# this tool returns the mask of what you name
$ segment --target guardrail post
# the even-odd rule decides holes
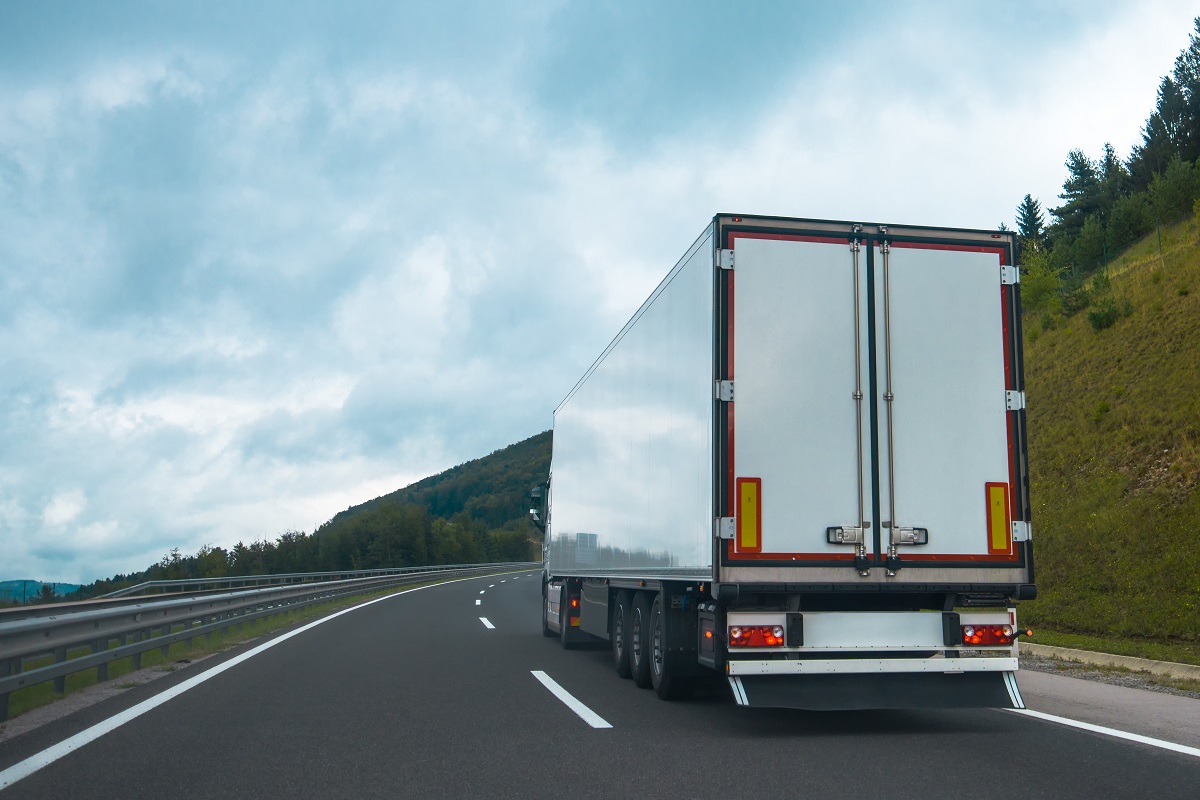
[[[21,665],[19,660],[11,659],[0,660],[0,678],[8,677],[13,674],[14,664],[19,673]],[[0,693],[0,722],[7,721],[9,708],[9,692]]]
[[[65,693],[65,676],[61,676],[53,679],[53,690],[57,693],[61,694]],[[55,649],[53,654],[55,663],[59,663],[66,660],[66,647],[64,646]]]
[[[97,674],[97,682],[104,682],[108,680],[108,663],[103,663],[96,666]],[[91,647],[93,653],[99,653],[107,649],[108,640],[94,640]]]
[[[163,624],[161,627],[161,635],[164,637],[170,636],[172,629],[172,624]],[[168,658],[170,643],[160,647],[160,652],[163,658]]]
[[[141,669],[141,658],[142,654],[140,651],[135,653],[131,656],[132,666],[132,671],[137,671]],[[144,634],[147,632],[139,630],[130,635],[134,642],[141,642],[145,638]]]

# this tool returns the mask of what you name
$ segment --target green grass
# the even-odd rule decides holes
[[[1200,666],[1200,642],[1165,641],[1122,636],[1063,633],[1051,630],[1034,629],[1033,637],[1022,640],[1036,644],[1143,658],[1160,661],[1169,661]]]
[[[1042,632],[1037,638],[1080,636],[1093,645],[1080,647],[1200,664],[1200,400],[1200,251],[1195,220],[1163,228],[1163,256],[1159,256],[1157,237],[1152,233],[1111,265],[1107,295],[1122,312],[1109,327],[1095,328],[1082,311],[1070,318],[1026,319],[1026,368],[1030,466],[1038,600],[1022,604],[1022,620]]]
[[[176,671],[180,663],[223,651],[232,647],[276,631],[329,614],[335,611],[373,599],[437,582],[428,581],[395,587],[380,591],[331,600],[267,619],[263,618],[243,624],[240,630],[227,629],[209,636],[201,636],[189,642],[178,642],[170,646],[165,657],[158,648],[141,653],[141,669],[154,668],[167,672]],[[9,719],[54,702],[70,694],[94,685],[98,682],[97,670],[93,668],[66,676],[66,693],[55,692],[51,681],[12,692],[9,699]],[[108,664],[108,678],[111,682],[134,671],[132,658],[127,657]],[[52,664],[52,657],[26,661],[25,670]],[[68,651],[68,657],[90,654],[90,648],[82,647]],[[130,682],[116,683],[119,688],[128,688],[137,684]]]

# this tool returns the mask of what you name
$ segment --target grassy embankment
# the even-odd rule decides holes
[[[1050,312],[1025,320],[1027,395],[1035,553],[1039,599],[1022,605],[1022,620],[1035,628],[1034,642],[1200,664],[1200,278],[1200,240],[1195,219],[1162,229],[1162,256],[1154,233],[1110,264],[1110,286],[1095,280],[1092,307],[1069,317]],[[1087,314],[1106,307],[1119,312],[1111,326],[1096,330]]]

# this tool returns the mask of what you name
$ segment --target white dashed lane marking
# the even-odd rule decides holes
[[[547,675],[544,671],[535,670],[530,673],[558,699],[593,728],[600,729],[612,728],[613,726],[573,696]]]

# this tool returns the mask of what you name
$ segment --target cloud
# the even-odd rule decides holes
[[[59,526],[74,520],[83,510],[87,502],[81,490],[73,490],[72,491],[56,494],[47,505],[42,514],[43,521],[49,526]]]

